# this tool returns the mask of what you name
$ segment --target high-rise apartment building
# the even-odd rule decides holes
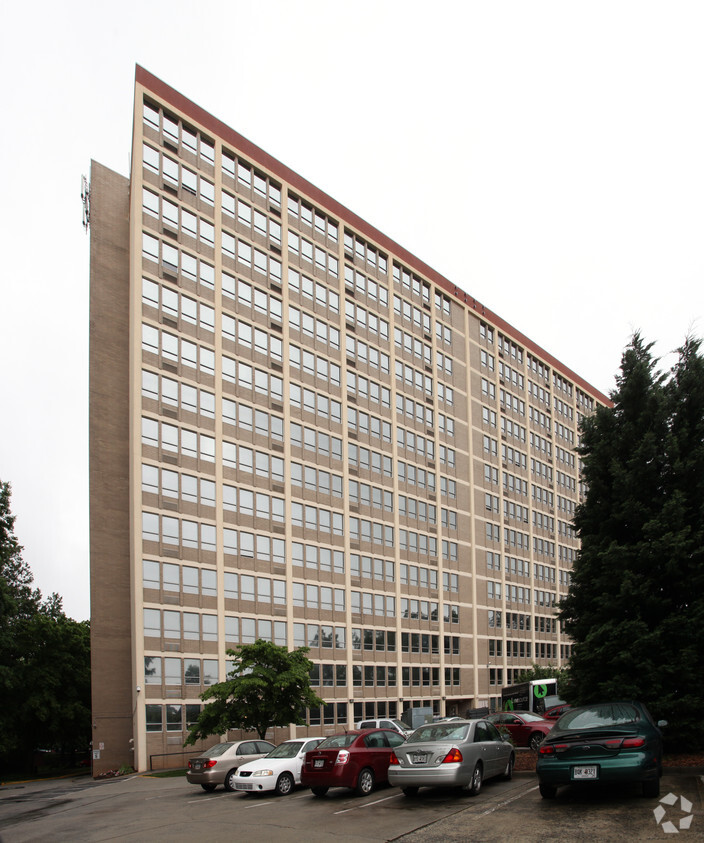
[[[447,715],[495,704],[502,688],[533,663],[563,665],[570,653],[554,615],[554,604],[566,590],[577,545],[570,523],[580,492],[576,446],[578,418],[607,399],[549,354],[403,248],[149,73],[137,67],[131,175],[127,179],[94,162],[91,170],[90,449],[94,772],[130,763],[138,769],[182,764],[182,740],[201,707],[199,694],[228,673],[227,649],[262,638],[290,647],[310,646],[314,686],[325,702],[296,733],[332,731],[364,717],[396,716],[420,704]]]

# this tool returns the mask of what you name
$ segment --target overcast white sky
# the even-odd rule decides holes
[[[199,0],[125,0],[115,3],[44,1],[6,4],[0,41],[4,128],[0,140],[4,172],[0,230],[4,268],[0,277],[0,339],[3,355],[0,425],[0,479],[12,483],[16,533],[39,588],[63,595],[65,612],[78,620],[89,617],[88,458],[88,239],[81,226],[80,179],[94,159],[128,176],[135,63],[139,63],[384,232],[519,329],[605,394],[613,388],[622,350],[636,328],[654,342],[665,367],[688,332],[704,335],[704,5],[700,2],[602,2],[355,0]]]

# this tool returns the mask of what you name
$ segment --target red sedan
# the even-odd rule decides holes
[[[372,791],[376,783],[388,782],[388,770],[392,748],[404,743],[405,738],[396,731],[381,729],[368,730],[355,730],[328,737],[313,750],[306,753],[305,761],[301,773],[301,785],[310,787],[315,796],[324,796],[330,787],[345,787],[354,789],[358,795],[366,795]]]
[[[530,712],[522,711],[509,711],[491,715],[485,719],[493,723],[500,731],[505,729],[509,734],[515,746],[528,747],[536,751],[548,733],[555,726],[555,721],[550,721]]]

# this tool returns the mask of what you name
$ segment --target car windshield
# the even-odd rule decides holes
[[[391,721],[395,727],[402,731],[406,731],[408,730],[408,726],[399,720],[393,719]]]
[[[528,712],[514,712],[521,717],[524,721],[529,722],[539,721],[545,719],[541,716]]]
[[[358,734],[345,734],[343,735],[337,735],[331,736],[323,741],[318,745],[317,749],[340,748],[349,747],[355,740],[358,736]]]
[[[233,742],[225,742],[217,744],[205,751],[202,755],[209,758],[218,757],[222,755],[229,749],[233,746]]]
[[[465,739],[469,726],[468,724],[459,724],[455,723],[438,723],[420,727],[408,738],[407,743],[433,741],[461,741]]]
[[[628,704],[617,703],[615,704],[600,704],[566,712],[560,719],[559,725],[561,729],[577,729],[607,727],[621,725],[636,722],[641,718],[636,708]]]
[[[268,754],[267,758],[291,758],[295,757],[303,745],[303,741],[294,741],[292,742],[285,742],[275,748]]]

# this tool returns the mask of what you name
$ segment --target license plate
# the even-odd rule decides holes
[[[412,758],[414,764],[423,764],[427,763],[428,755],[423,753],[415,753]]]
[[[572,780],[583,780],[598,779],[598,766],[575,766],[572,770]]]
[[[315,759],[314,762],[314,767],[316,768],[320,768],[324,767],[324,763],[325,763],[324,759]]]
[[[193,769],[196,771],[200,771],[202,766],[200,763],[196,763],[193,765]]]

